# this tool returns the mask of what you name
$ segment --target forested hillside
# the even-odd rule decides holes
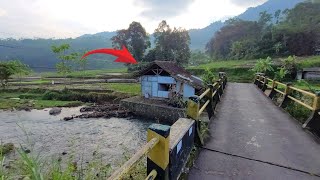
[[[303,2],[295,6],[292,10],[278,11],[274,14],[270,14],[265,11],[265,12],[260,13],[260,18],[256,21],[248,21],[236,18],[228,20],[225,26],[213,36],[206,46],[206,50],[214,59],[245,59],[264,58],[268,56],[274,57],[279,56],[281,57],[290,55],[303,56],[315,55],[320,47],[320,3]]]
[[[0,60],[7,60],[18,59],[29,65],[36,71],[51,71],[55,70],[55,65],[57,62],[57,58],[55,54],[51,50],[51,45],[59,45],[65,43],[69,43],[72,49],[69,51],[82,52],[98,48],[107,47],[111,47],[111,43],[110,38],[116,33],[100,33],[102,34],[94,36],[90,35],[91,36],[86,35],[73,39],[27,39],[19,40],[11,39],[1,40],[0,43],[0,52]],[[89,63],[89,69],[115,68],[125,67],[121,64],[111,62],[115,57],[104,55],[92,55],[87,59],[92,62]],[[100,35],[103,35],[102,38]]]
[[[43,71],[54,70],[57,59],[55,55],[51,51],[51,45],[56,45],[64,43],[69,43],[73,50],[79,52],[99,48],[112,46],[111,38],[117,33],[115,32],[101,32],[96,34],[86,34],[74,39],[22,39],[24,40],[6,39],[0,40],[0,60],[4,60],[19,59],[33,67],[37,67],[35,71]],[[270,0],[265,3],[254,8],[250,8],[238,17],[247,20],[258,20],[259,14],[260,12],[265,11],[273,15],[277,9],[283,10],[294,7],[296,3],[297,3],[303,0],[288,0],[284,1],[276,0]],[[225,24],[225,22],[217,21],[202,29],[193,29],[189,30],[190,40],[190,49],[194,50],[198,49],[203,51],[206,44],[215,33],[221,29]],[[89,63],[89,69],[102,68],[106,68],[123,67],[123,65],[118,63],[112,63],[113,57],[95,55],[88,58],[93,63]],[[151,44],[151,48],[155,46],[153,34],[150,38]],[[46,69],[38,67],[47,67]]]

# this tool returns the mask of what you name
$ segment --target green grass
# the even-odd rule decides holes
[[[108,89],[118,92],[126,93],[130,94],[137,95],[141,94],[141,85],[137,83],[107,83],[106,82],[105,87]]]
[[[58,158],[53,156],[50,161],[49,158],[41,158],[33,152],[29,153],[25,153],[21,148],[16,148],[17,154],[15,160],[10,162],[10,168],[5,168],[1,165],[9,162],[0,153],[0,179],[19,179],[42,180],[61,180],[90,179],[105,179],[110,176],[112,168],[110,164],[105,164],[102,159],[102,155],[95,155],[92,160],[86,162],[82,162],[82,161],[78,163],[74,161],[74,155],[73,154],[63,158],[67,161],[65,162],[62,161],[62,157]]]
[[[186,69],[191,72],[193,74],[197,75],[201,77],[203,74],[205,69],[207,68],[213,72],[213,73],[218,74],[218,72],[223,71],[227,73],[228,79],[229,81],[234,82],[252,82],[254,77],[254,72],[252,71],[251,70],[255,64],[256,60],[226,60],[222,61],[212,60],[212,62],[205,64],[204,64],[197,66],[191,66]],[[320,56],[313,56],[309,57],[299,57],[297,58],[297,62],[299,69],[311,67],[320,67]],[[275,63],[275,69],[279,66],[281,59],[286,59],[284,58],[277,58],[272,61]]]
[[[5,91],[0,91],[0,109],[10,109],[14,108],[18,109],[25,108],[31,108],[40,109],[52,107],[72,107],[79,106],[84,103],[78,101],[71,101],[51,100],[43,100],[43,93],[34,93],[30,92],[24,93],[26,92],[12,91],[11,92]],[[11,98],[21,98],[19,99],[9,99]]]
[[[320,67],[320,56],[312,56],[310,57],[298,58],[298,63],[300,68],[318,67]]]
[[[39,79],[38,80],[28,81],[16,82],[12,82],[9,84],[38,84],[51,83],[51,80]]]
[[[36,89],[26,90],[20,89],[12,90],[4,90],[0,91],[0,109],[10,109],[14,108],[19,109],[32,108],[41,109],[51,107],[73,107],[78,106],[84,103],[91,102],[107,102],[116,100],[120,100],[124,98],[133,96],[141,94],[141,88],[140,84],[136,83],[102,83],[98,85],[104,88],[107,92],[100,92],[102,91],[95,92],[94,89],[87,91],[83,91],[64,90],[64,86],[57,90]]]
[[[52,107],[74,107],[82,105],[83,103],[79,101],[67,101],[49,100],[42,100],[24,99],[15,100],[11,99],[6,99],[0,98],[0,109],[10,109],[14,108],[19,109],[28,107],[29,108],[40,109]]]
[[[206,69],[204,68],[215,69],[232,68],[242,67],[243,66],[250,65],[254,64],[256,60],[228,60],[224,61],[214,61],[210,63],[206,64],[204,64],[197,66],[192,66],[188,68],[190,69]]]
[[[127,69],[125,68],[122,68],[118,69],[108,69],[94,70],[78,71],[74,71],[68,74],[67,73],[67,77],[75,78],[88,77],[95,77],[101,75],[103,75],[107,73],[126,73],[127,71]],[[44,72],[39,74],[43,77],[63,77],[63,75],[56,72]]]

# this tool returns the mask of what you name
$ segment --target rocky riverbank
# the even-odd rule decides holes
[[[63,120],[67,121],[71,120],[75,118],[109,118],[113,117],[120,118],[125,118],[133,116],[132,112],[122,107],[121,108],[119,104],[103,104],[99,105],[94,105],[83,107],[80,109],[81,115],[70,116],[68,117],[64,117]]]

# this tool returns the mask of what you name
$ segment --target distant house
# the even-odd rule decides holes
[[[141,83],[142,95],[147,98],[170,98],[176,94],[180,94],[184,99],[190,98],[189,97],[194,95],[203,88],[204,88],[204,84],[202,80],[198,77],[192,75],[183,68],[177,65],[176,63],[168,61],[154,61],[146,68],[139,72],[138,76],[140,76]]]
[[[301,73],[301,77],[298,73],[298,79],[302,79],[315,80],[320,80],[320,67],[315,67],[311,68],[304,68]]]

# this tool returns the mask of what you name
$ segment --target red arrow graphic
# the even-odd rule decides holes
[[[137,64],[137,62],[130,53],[125,46],[122,46],[122,50],[112,49],[99,49],[93,50],[88,52],[82,56],[82,59],[92,54],[109,54],[118,57],[114,62],[119,62],[133,64]]]

